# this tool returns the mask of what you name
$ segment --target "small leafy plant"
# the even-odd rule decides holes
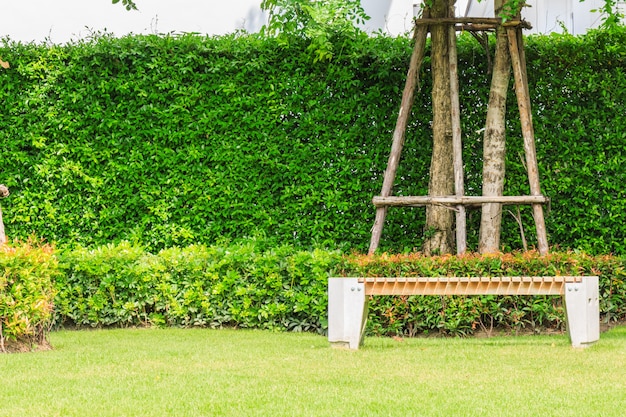
[[[4,352],[9,351],[39,348],[44,348],[48,345],[47,336],[52,324],[55,292],[54,281],[58,275],[58,265],[52,246],[33,243],[18,243],[14,246],[4,245],[0,246],[0,351]]]

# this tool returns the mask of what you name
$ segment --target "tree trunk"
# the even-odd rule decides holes
[[[448,52],[448,41],[449,31],[447,25],[432,25],[431,32],[431,60],[433,83],[432,96],[433,118],[433,151],[430,169],[429,196],[454,195],[453,149],[452,142],[449,57]],[[429,205],[426,210],[426,227],[423,251],[427,256],[438,254],[450,253],[454,252],[453,212],[450,208],[433,205]],[[449,12],[455,0],[434,0],[431,12],[432,18],[449,17]]]
[[[507,33],[505,27],[497,26],[497,38],[491,86],[484,137],[483,164],[483,181],[482,196],[499,196],[503,195],[505,172],[506,126],[506,102],[511,70],[511,61],[508,46]],[[502,212],[502,204],[494,203],[482,205],[479,245],[479,253],[491,253],[499,251],[501,230]],[[494,0],[496,16],[506,0]]]

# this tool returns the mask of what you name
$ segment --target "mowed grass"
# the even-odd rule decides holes
[[[399,416],[626,416],[626,326],[602,334],[600,342],[587,349],[573,349],[565,335],[451,339],[438,338],[394,340],[385,338],[368,338],[360,351],[331,349],[325,337],[318,335],[237,330],[131,329],[55,332],[50,337],[55,350],[35,353],[0,355],[0,416]]]

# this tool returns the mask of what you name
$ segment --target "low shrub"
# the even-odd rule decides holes
[[[426,257],[418,253],[392,255],[386,254],[368,256],[321,249],[305,251],[287,245],[274,247],[268,240],[251,239],[237,243],[167,248],[153,254],[141,247],[125,242],[92,248],[65,249],[56,254],[51,246],[32,243],[4,246],[0,250],[0,351],[26,350],[47,346],[47,333],[53,323],[92,327],[125,326],[235,327],[324,333],[327,328],[327,280],[329,276],[519,276],[596,275],[600,276],[600,306],[602,322],[609,324],[626,319],[626,257],[594,256],[582,253],[556,252],[544,257],[534,252],[520,252],[488,256],[479,255]],[[478,332],[564,330],[565,313],[561,298],[548,296],[422,296],[373,297],[370,301],[368,328],[369,334],[412,336],[434,333],[446,335],[470,335]]]
[[[326,318],[327,301],[326,290],[328,273],[341,259],[340,253],[318,249],[307,251],[296,250],[292,246],[266,247],[261,240],[250,240],[243,243],[211,246],[194,245],[183,248],[174,247],[152,254],[126,242],[99,247],[95,249],[78,248],[60,254],[64,273],[57,282],[58,293],[56,299],[58,321],[83,326],[133,326],[137,325],[231,327],[323,332],[327,325]]]
[[[48,347],[47,335],[52,323],[53,316],[54,282],[58,275],[58,264],[51,246],[31,243],[24,243],[13,246],[4,245],[0,247],[0,351],[5,352]]]
[[[327,328],[327,277],[332,276],[509,276],[596,275],[600,277],[600,307],[603,322],[610,323],[626,319],[626,273],[624,258],[609,256],[593,256],[581,253],[557,252],[544,257],[532,252],[484,256],[479,255],[426,257],[416,253],[401,255],[343,255],[338,252],[319,249],[303,251],[287,245],[274,247],[264,239],[252,239],[240,243],[207,246],[197,245],[165,249],[155,254],[126,242],[98,247],[94,249],[80,248],[65,251],[59,255],[63,272],[57,279],[56,314],[59,323],[90,327],[123,326],[237,327],[324,333]],[[414,296],[398,297],[375,297],[371,299],[368,326],[369,334],[413,336],[434,333],[448,335],[469,335],[478,332],[564,330],[565,314],[561,298],[550,296],[486,296],[465,297]]]

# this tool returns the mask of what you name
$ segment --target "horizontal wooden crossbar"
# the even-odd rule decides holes
[[[514,27],[521,26],[522,28],[531,29],[532,27],[530,23],[524,20],[516,20],[516,19],[504,21],[500,18],[491,18],[469,17],[456,17],[452,18],[419,18],[415,19],[415,26],[445,24],[452,25],[467,24],[487,25],[492,26],[501,25],[505,27]]]
[[[505,205],[526,204],[543,204],[549,202],[549,198],[541,195],[535,196],[393,196],[385,197],[377,196],[373,198],[372,202],[376,207],[391,206],[413,206],[436,205],[447,205],[454,206],[458,205],[471,206],[475,206],[490,203],[497,203]]]
[[[358,278],[359,282],[365,284],[365,295],[564,295],[566,283],[580,283],[585,278],[581,276],[517,276],[515,277],[390,277],[380,278],[368,277]]]

